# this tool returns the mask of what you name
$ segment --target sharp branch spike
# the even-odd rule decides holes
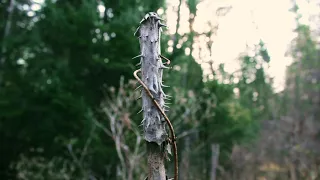
[[[168,65],[172,62],[167,58],[163,56],[160,54],[159,57],[161,57],[161,58],[166,60],[167,62],[164,64]]]
[[[141,120],[141,125],[143,125],[143,124],[146,119],[144,117],[142,121]]]
[[[160,68],[163,69],[169,69],[171,68],[163,65],[161,65]]]
[[[138,32],[139,32],[140,26],[139,26],[134,33],[134,35],[135,37]],[[141,23],[140,22],[140,24],[141,24]]]
[[[152,15],[152,17],[153,17],[157,20],[163,21],[163,19],[156,15]]]
[[[142,95],[136,99],[137,100],[141,99],[142,97]]]
[[[134,92],[135,91],[142,87],[142,85],[140,85],[136,88],[135,88]]]
[[[168,26],[160,22],[159,23],[159,27],[164,27],[168,28]]]
[[[160,85],[163,87],[171,87],[169,86],[164,85],[161,81]]]
[[[139,55],[138,55],[132,58],[133,59],[141,57],[145,57],[141,54]]]
[[[141,113],[143,110],[143,108],[137,113],[137,114]]]
[[[140,22],[140,24],[141,24],[149,18],[149,14],[146,14]]]

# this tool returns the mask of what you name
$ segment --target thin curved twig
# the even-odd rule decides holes
[[[161,108],[159,104],[155,99],[147,87],[142,80],[138,77],[137,73],[142,71],[140,70],[142,69],[137,69],[139,70],[134,71],[134,76],[142,86],[145,90],[148,95],[151,99],[154,104],[163,116],[165,119],[169,127],[171,134],[171,142],[173,147],[174,155],[174,167],[175,165],[174,174],[174,180],[178,180],[178,159],[177,150],[176,139],[173,127],[169,119],[165,113]],[[166,58],[168,64],[169,62],[170,64],[170,60]],[[161,57],[163,58],[164,57],[160,55],[160,57]]]
[[[159,56],[167,61],[166,63],[168,66],[171,62],[169,59],[161,55],[159,55]]]

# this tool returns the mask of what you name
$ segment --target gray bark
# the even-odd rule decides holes
[[[165,95],[162,89],[162,73],[164,66],[160,57],[160,42],[161,24],[159,16],[153,12],[149,12],[140,23],[140,25],[135,34],[139,38],[141,54],[140,55],[140,59],[142,76],[142,80],[148,88],[155,99],[163,110],[164,107],[164,101]],[[148,180],[165,180],[166,178],[164,163],[164,146],[168,135],[165,128],[166,123],[161,114],[148,95],[145,91],[142,91],[143,115],[143,120],[142,122],[143,126],[144,138],[147,142],[148,160],[149,171]]]
[[[216,171],[218,167],[218,163],[219,153],[220,151],[219,144],[212,144],[211,147],[212,152],[211,167],[211,176],[210,174],[211,178],[209,179],[213,180],[216,180]]]

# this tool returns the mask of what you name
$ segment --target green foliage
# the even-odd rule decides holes
[[[270,118],[270,112],[269,101],[272,96],[273,92],[272,85],[272,78],[268,77],[266,73],[266,68],[270,60],[268,53],[264,46],[264,44],[261,40],[259,44],[255,49],[254,48],[255,52],[254,56],[246,55],[240,58],[241,70],[241,74],[237,77],[239,80],[235,85],[239,93],[238,97],[241,105],[251,110],[251,113],[254,119],[258,120],[259,119],[266,119]]]
[[[0,133],[1,141],[0,152],[6,155],[1,158],[0,176],[4,179],[86,179],[90,176],[102,179],[125,179],[121,174],[132,165],[129,157],[140,159],[131,154],[136,144],[135,141],[139,135],[136,124],[140,124],[141,116],[135,114],[140,105],[135,99],[134,86],[132,73],[138,60],[130,59],[139,53],[138,39],[133,35],[138,23],[146,12],[155,11],[160,7],[164,7],[164,1],[135,0],[131,1],[105,0],[100,1],[82,0],[60,0],[54,1],[46,0],[41,9],[30,14],[31,10],[25,10],[21,7],[32,4],[31,1],[16,1],[16,7],[10,20],[8,11],[0,20],[0,31],[2,35],[8,21],[15,25],[10,27],[10,33],[1,38],[0,87]],[[233,146],[240,143],[250,142],[257,133],[257,116],[261,119],[268,117],[268,100],[273,91],[263,68],[256,68],[256,66],[271,61],[262,41],[254,57],[245,56],[241,59],[242,67],[239,83],[222,84],[216,79],[204,83],[202,69],[192,56],[185,56],[185,48],[193,45],[194,31],[184,36],[189,39],[171,54],[173,69],[164,72],[164,84],[171,85],[164,91],[173,96],[168,114],[173,123],[180,141],[184,141],[184,137],[190,137],[192,141],[191,147],[195,149],[190,155],[195,160],[193,170],[195,174],[205,168],[203,179],[208,179],[211,152],[210,145],[215,142],[221,145],[221,165],[228,165]],[[117,124],[128,123],[122,130],[121,142],[126,143],[121,150],[127,159],[121,165],[119,154],[114,137],[106,133],[106,129],[100,127],[94,122],[99,122],[110,131],[111,118],[109,112],[113,112]],[[141,177],[146,166],[140,165],[136,161],[134,173],[135,178]],[[188,0],[188,8],[196,15],[198,0]],[[162,42],[167,50],[167,41],[171,36],[164,36]],[[118,84],[122,75],[127,82],[124,86]],[[8,0],[0,8],[4,12],[9,5]],[[234,88],[239,88],[240,95],[235,97]],[[138,156],[142,158],[143,152],[139,145]],[[260,94],[257,99],[253,100],[254,93]],[[184,144],[179,142],[179,149],[184,149]],[[35,152],[34,149],[41,149],[41,153]],[[110,111],[102,111],[105,107]],[[228,77],[226,71],[223,77]],[[98,11],[99,7],[105,11]],[[195,21],[191,17],[190,22]]]
[[[319,55],[320,51],[317,47],[317,42],[313,38],[312,33],[309,27],[304,25],[299,25],[296,30],[297,36],[293,41],[290,51],[293,57],[293,63],[288,67],[286,76],[286,88],[284,94],[283,101],[285,101],[289,104],[294,104],[291,106],[285,106],[289,109],[295,111],[300,118],[304,116],[303,113],[298,113],[297,109],[304,111],[304,113],[309,113],[314,115],[315,119],[319,119],[319,109],[317,104],[318,102],[317,98],[320,91],[319,80],[320,68],[320,64]]]
[[[241,144],[245,142],[248,142],[254,138],[257,132],[257,121],[252,119],[250,110],[242,106],[239,101],[234,98],[233,89],[233,85],[224,84],[220,84],[215,80],[206,83],[204,92],[201,93],[201,100],[203,97],[202,109],[211,112],[213,116],[205,117],[201,120],[200,133],[201,137],[201,142],[210,145],[204,148],[205,153],[208,160],[207,164],[210,165],[211,149],[210,143],[219,143],[220,147],[220,155],[219,160],[221,164],[225,166],[229,163],[229,159],[232,149],[235,144]],[[203,103],[208,101],[213,98],[214,102],[213,104]]]
[[[186,144],[185,139],[188,137],[192,142],[189,148],[193,150],[190,153],[190,162],[192,165],[192,169],[190,169],[190,174],[197,174],[195,178],[208,179],[211,165],[211,144],[220,144],[220,151],[219,164],[224,167],[228,167],[230,163],[230,155],[235,144],[240,144],[252,142],[256,137],[258,129],[258,122],[253,119],[250,110],[243,107],[235,97],[233,91],[234,85],[230,84],[221,84],[216,79],[205,83],[202,88],[187,91],[178,85],[170,88],[168,93],[173,96],[168,114],[175,128],[178,138],[182,136],[183,138],[178,140],[179,144]],[[179,153],[183,155],[184,149],[189,147],[183,147]],[[199,173],[200,171],[206,173]]]
[[[168,82],[168,85],[172,86],[182,87],[180,88],[191,90],[199,90],[203,88],[202,76],[202,72],[201,68],[199,64],[195,62],[195,60],[189,56],[184,56],[177,58],[174,62],[173,69],[164,75],[165,79],[163,81]]]
[[[99,2],[100,5],[105,5],[105,12],[98,12],[98,2],[89,0],[73,1],[59,0],[55,2],[49,0],[42,4],[43,8],[30,14],[31,10],[22,10],[22,6],[28,7],[33,2],[25,1],[17,1],[11,20],[8,12],[0,22],[2,38],[4,28],[9,20],[12,25],[8,34],[1,42],[1,46],[5,51],[1,55],[0,92],[0,116],[1,120],[0,127],[1,144],[7,144],[0,147],[0,151],[7,156],[1,158],[1,176],[5,179],[14,178],[16,170],[9,172],[9,164],[18,160],[18,154],[24,154],[28,158],[34,156],[29,152],[30,148],[43,148],[43,158],[50,159],[54,156],[71,158],[66,151],[66,145],[72,143],[76,147],[83,147],[86,138],[91,130],[92,118],[86,113],[93,109],[93,117],[101,117],[99,110],[101,101],[104,97],[104,87],[113,85],[118,87],[120,76],[131,78],[135,63],[131,58],[139,52],[137,39],[133,36],[137,23],[146,11],[156,10],[164,1],[151,2],[145,0],[143,4],[138,1],[127,3],[123,1],[116,2],[108,1]],[[116,164],[115,148],[109,148],[113,142],[110,138],[106,138],[102,131],[97,131],[92,143],[93,148],[91,158],[95,163],[88,162],[95,173],[99,174],[105,171],[103,164]],[[9,6],[10,1],[6,1],[5,6],[0,6],[3,11]],[[145,7],[140,11],[139,6]],[[115,165],[112,172],[116,172]],[[101,156],[108,153],[110,156]]]

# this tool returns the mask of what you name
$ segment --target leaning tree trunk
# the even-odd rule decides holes
[[[166,122],[159,110],[155,105],[151,97],[152,96],[163,111],[165,95],[162,89],[162,71],[164,67],[160,57],[160,40],[161,26],[163,26],[160,21],[161,20],[156,13],[150,12],[144,17],[140,23],[140,25],[135,34],[139,38],[141,54],[136,57],[140,57],[142,80],[152,95],[148,94],[146,90],[142,90],[143,116],[143,122],[142,120],[144,137],[147,143],[148,173],[148,180],[166,180],[166,175],[164,161],[166,153],[165,148],[167,145],[167,141],[168,135],[165,128]]]

